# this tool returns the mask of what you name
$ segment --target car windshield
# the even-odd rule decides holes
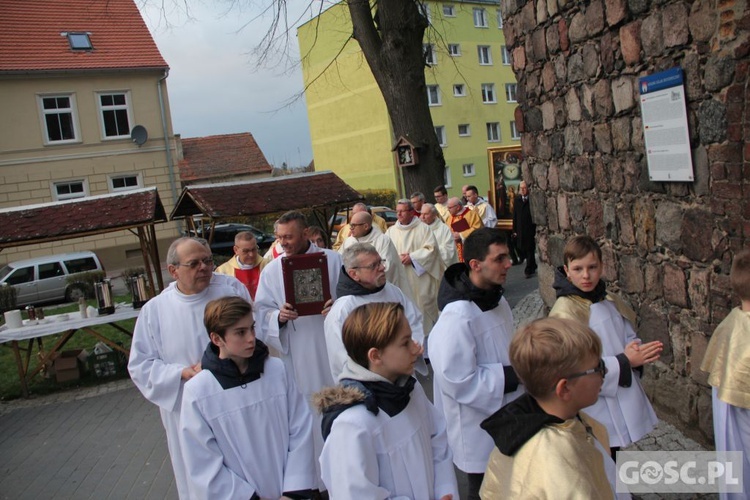
[[[11,266],[7,265],[0,269],[0,280],[4,279],[4,278],[14,270]]]

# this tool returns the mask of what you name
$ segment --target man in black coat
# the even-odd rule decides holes
[[[521,258],[526,260],[526,266],[524,272],[526,278],[530,278],[536,272],[537,266],[535,259],[535,235],[536,227],[531,216],[530,200],[528,194],[528,187],[525,181],[521,181],[519,188],[519,193],[516,197],[514,205],[513,220],[513,237],[516,238],[516,246],[521,255]]]

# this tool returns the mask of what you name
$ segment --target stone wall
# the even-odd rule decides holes
[[[605,279],[630,302],[639,315],[638,334],[645,341],[660,339],[666,344],[662,360],[647,370],[644,384],[661,417],[672,421],[693,437],[705,443],[712,439],[710,392],[699,366],[711,333],[736,302],[730,294],[728,274],[733,253],[747,244],[750,228],[750,116],[748,78],[750,43],[750,18],[745,0],[535,0],[503,0],[504,33],[518,82],[518,119],[524,153],[523,178],[530,184],[533,216],[538,226],[540,290],[547,306],[555,300],[551,286],[554,267],[561,265],[564,242],[573,234],[589,233],[604,247]],[[650,182],[648,175],[638,94],[638,77],[679,66],[684,69],[695,183]]]

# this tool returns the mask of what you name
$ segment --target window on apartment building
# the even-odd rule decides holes
[[[500,142],[500,127],[498,122],[488,122],[486,124],[487,134],[487,138],[488,142]]]
[[[510,127],[511,139],[515,140],[519,140],[520,139],[520,135],[518,131],[517,126],[515,121],[511,121],[510,123]]]
[[[461,49],[460,44],[448,44],[448,51],[450,56],[455,57],[460,56],[461,54]]]
[[[119,175],[114,175],[110,176],[110,192],[125,191],[135,189],[142,187],[141,176],[138,174],[123,174]]]
[[[483,46],[481,45],[477,47],[478,51],[478,57],[480,65],[492,65],[492,60],[491,55],[490,46]]]
[[[436,106],[441,105],[441,100],[439,88],[439,85],[427,85],[428,104],[431,106]]]
[[[437,65],[437,56],[435,48],[435,45],[431,44],[423,44],[423,50],[426,64],[431,65]]]
[[[451,4],[443,4],[443,15],[446,17],[455,17],[455,6]]]
[[[101,115],[102,130],[104,138],[116,138],[129,137],[130,131],[130,110],[128,102],[128,92],[118,92],[116,93],[100,93],[98,96]]]
[[[77,141],[78,136],[75,95],[71,94],[63,94],[65,95],[39,96],[39,101],[46,134],[46,138],[45,143],[61,143]]]
[[[517,84],[513,83],[510,83],[505,85],[506,93],[506,98],[507,102],[516,102],[516,100]]]
[[[498,28],[501,29],[503,28],[503,20],[502,13],[500,9],[497,9],[496,13],[497,19]]]
[[[467,96],[466,95],[466,89],[465,84],[454,84],[453,86],[453,90],[454,96],[459,97]]]
[[[447,146],[447,143],[445,131],[445,127],[443,126],[435,126],[434,128],[437,139],[440,146],[443,147]]]
[[[502,47],[501,45],[502,60],[502,64],[505,65],[509,65],[511,64],[510,55],[509,50],[508,52],[507,46],[503,45]]]
[[[495,85],[491,83],[486,84],[482,84],[481,88],[482,94],[482,99],[483,103],[496,103]]]
[[[451,177],[450,166],[446,165],[444,171],[444,185],[447,189],[448,188],[452,187],[452,182]]]
[[[459,124],[458,127],[458,135],[461,137],[466,137],[471,135],[470,125],[468,124]]]
[[[475,170],[474,165],[473,163],[469,163],[467,164],[463,164],[462,168],[464,177],[470,176],[474,176],[475,174]]]
[[[85,179],[79,179],[75,180],[71,180],[52,183],[52,191],[53,199],[57,201],[86,197],[88,194],[88,186]]]
[[[76,50],[92,50],[92,44],[88,33],[82,32],[78,32],[76,33],[66,33],[67,38],[71,49]]]
[[[487,28],[488,26],[486,10],[483,8],[474,8],[473,11],[474,26],[477,27]]]
[[[427,20],[429,25],[430,24],[431,24],[432,19],[431,18],[431,12],[430,7],[431,6],[426,3],[422,2],[420,5],[421,8],[424,16]]]

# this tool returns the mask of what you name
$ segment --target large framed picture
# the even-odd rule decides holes
[[[323,252],[282,257],[282,271],[286,302],[292,305],[300,316],[312,315],[321,313],[326,302],[331,298],[327,258]]]

